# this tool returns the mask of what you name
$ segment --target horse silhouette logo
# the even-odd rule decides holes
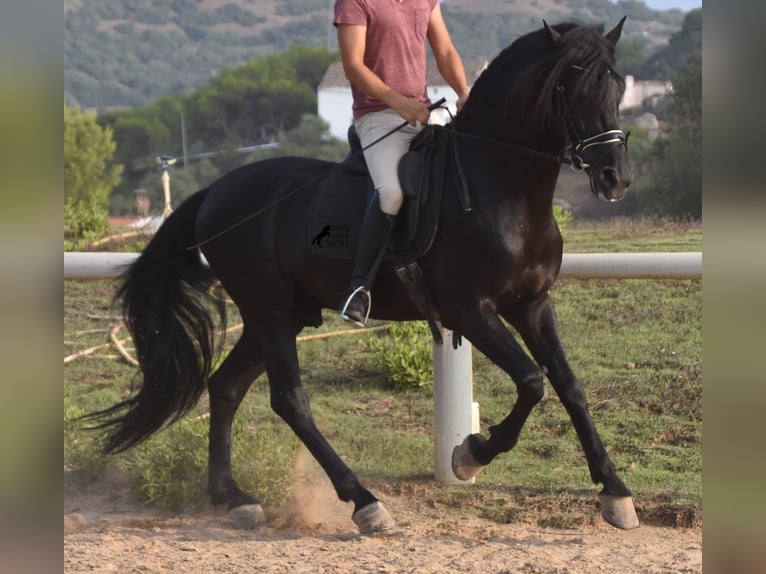
[[[312,241],[312,245],[316,245],[321,248],[322,246],[322,240],[327,237],[331,234],[331,225],[325,225],[319,234],[314,237]]]

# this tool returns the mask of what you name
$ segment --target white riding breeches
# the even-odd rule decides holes
[[[396,215],[402,206],[403,200],[403,192],[399,181],[397,168],[400,159],[408,150],[412,140],[423,127],[419,124],[415,126],[408,124],[379,141],[363,152],[367,166],[376,190],[379,194],[381,211],[390,215]],[[356,130],[363,148],[392,130],[404,122],[403,118],[393,109],[387,109],[377,112],[369,113],[355,121]]]

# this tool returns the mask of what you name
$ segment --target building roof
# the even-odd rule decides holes
[[[349,88],[349,83],[347,79],[341,62],[335,62],[330,64],[319,84],[318,89]],[[447,83],[438,71],[435,61],[429,58],[426,65],[426,83],[428,86],[443,85],[447,85]],[[467,82],[470,87],[473,84],[481,73],[487,67],[488,61],[480,62],[464,62]]]

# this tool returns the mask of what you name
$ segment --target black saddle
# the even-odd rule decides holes
[[[401,159],[398,166],[398,175],[404,194],[404,202],[398,215],[385,259],[391,261],[411,300],[427,320],[434,340],[441,345],[442,338],[437,323],[439,315],[417,259],[427,253],[436,235],[448,161],[451,150],[461,191],[460,200],[466,210],[471,210],[463,183],[464,179],[458,161],[451,131],[425,126],[413,140],[408,151]],[[317,189],[310,212],[309,237],[309,249],[318,256],[340,259],[354,259],[361,221],[374,190],[367,168],[358,136],[352,125],[348,133],[350,150],[345,159],[332,170]],[[460,336],[453,338],[453,345],[460,345]]]
[[[448,132],[427,126],[413,140],[409,150],[400,160],[398,171],[405,199],[397,218],[386,259],[414,259],[426,253],[430,247],[438,227],[439,211],[450,144]],[[310,211],[308,244],[311,252],[318,256],[339,259],[353,259],[361,223],[367,205],[374,191],[364,158],[358,136],[352,126],[349,130],[349,152],[344,160],[331,170],[317,189]]]

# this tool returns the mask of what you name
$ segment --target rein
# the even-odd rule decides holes
[[[535,155],[553,160],[559,163],[566,163],[568,158],[556,154],[518,145],[503,141],[476,135],[465,132],[457,131],[451,124],[447,126],[431,125],[432,128],[447,131],[454,135],[503,146],[526,152],[530,154]]]
[[[453,121],[447,126],[431,125],[435,129],[446,130],[455,135],[467,138],[503,146],[553,160],[559,163],[571,165],[576,171],[586,171],[593,165],[583,160],[583,154],[590,148],[603,145],[627,144],[629,134],[619,129],[611,130],[583,139],[580,136],[571,114],[569,104],[566,99],[564,86],[559,84],[556,88],[563,112],[565,126],[569,135],[569,143],[566,147],[564,156],[499,140],[458,131],[453,126],[454,118],[447,108],[448,113]]]
[[[186,248],[187,252],[197,249],[206,244],[222,236],[237,227],[243,224],[261,214],[273,208],[278,204],[304,189],[309,184],[315,181],[311,179],[291,190],[260,209],[246,216],[220,231],[209,237],[203,240],[191,245]]]
[[[572,117],[564,86],[559,84],[555,89],[563,111],[564,121],[570,140],[563,156],[503,141],[458,131],[454,127],[454,116],[444,104],[444,98],[430,105],[429,110],[439,108],[447,111],[451,119],[450,123],[446,126],[431,124],[431,128],[444,130],[453,135],[499,145],[555,161],[560,164],[565,163],[570,165],[577,171],[587,171],[594,165],[583,160],[583,154],[589,149],[605,145],[627,145],[628,134],[621,130],[609,130],[582,140]],[[255,212],[246,216],[214,235],[188,247],[187,250],[194,250],[214,240],[275,206],[300,191],[312,181],[304,183]],[[465,212],[471,212],[470,197],[467,183],[458,153],[457,146],[453,145],[453,154],[459,182],[461,204]],[[409,123],[405,121],[400,125],[393,129],[364,148],[365,150]],[[598,165],[603,155],[594,164]]]

